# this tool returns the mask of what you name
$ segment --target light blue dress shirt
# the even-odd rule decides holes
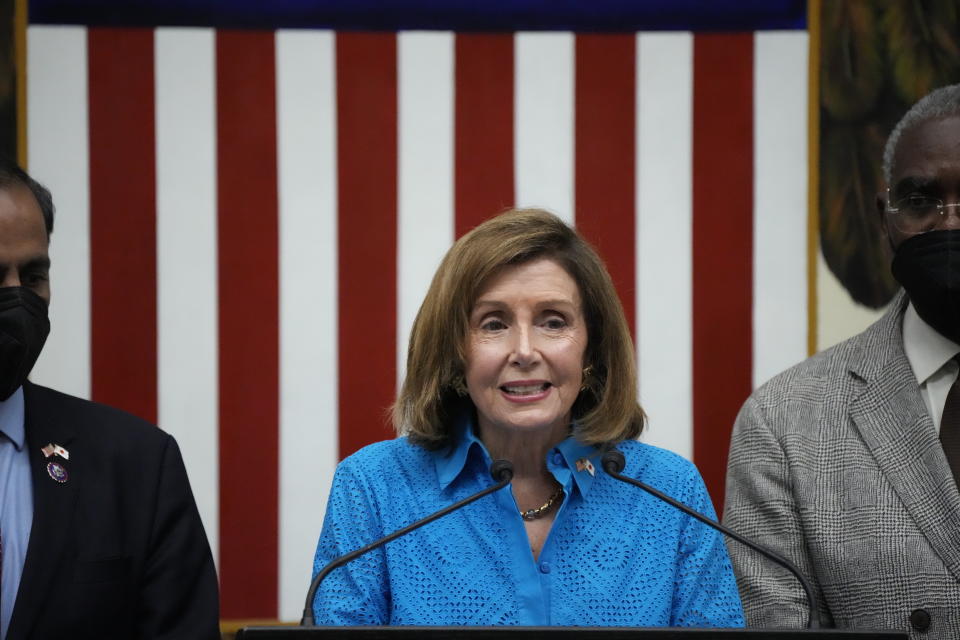
[[[30,535],[33,514],[32,481],[25,435],[23,390],[21,386],[8,400],[0,402],[0,534],[2,538],[2,583],[0,587],[0,638],[5,638],[16,599]]]
[[[723,540],[718,533],[635,487],[612,478],[600,468],[600,450],[570,437],[547,454],[546,466],[564,490],[564,499],[538,558],[534,560],[521,516],[509,486],[333,571],[322,584],[313,606],[318,625],[501,625],[742,627],[741,603]],[[494,483],[489,474],[491,458],[466,417],[460,422],[454,447],[431,452],[403,438],[374,444],[345,459],[337,468],[314,564],[314,575],[333,558],[360,547]],[[670,452],[630,440],[617,445],[627,458],[626,474],[645,481],[711,517],[714,511],[699,473],[691,463]]]

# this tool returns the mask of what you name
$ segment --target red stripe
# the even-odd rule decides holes
[[[275,618],[277,614],[278,570],[278,413],[279,409],[278,228],[274,38],[271,32],[218,31],[216,43],[217,74],[218,250],[219,321],[219,443],[221,615],[225,618]]]
[[[92,398],[122,408],[155,423],[157,416],[157,331],[154,82],[153,30],[147,29],[90,29],[88,33],[91,285],[91,352]]]
[[[514,204],[514,124],[513,119],[514,97],[514,42],[512,34],[457,34],[455,52],[455,230],[457,238],[484,220]]]
[[[396,351],[397,187],[397,63],[395,34],[343,33],[337,35],[336,53],[337,65],[338,157],[339,376],[340,454],[345,457],[366,444],[392,436],[387,424],[387,410],[395,397],[396,371],[394,355]]]
[[[753,34],[714,34],[694,36],[693,139],[693,386],[694,458],[718,509],[722,510],[729,436],[736,414],[751,390],[752,357],[753,151]]]
[[[635,331],[635,79],[635,35],[577,35],[576,40],[576,113],[575,164],[576,223],[579,230],[599,251],[606,263],[618,291],[630,327]]]

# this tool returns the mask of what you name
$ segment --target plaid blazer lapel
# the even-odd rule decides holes
[[[960,580],[960,496],[934,426],[920,395],[917,382],[903,349],[901,323],[907,298],[901,293],[884,318],[861,336],[861,347],[857,357],[851,360],[850,370],[855,384],[861,385],[860,391],[850,406],[850,417],[884,475],[923,534],[952,573]]]

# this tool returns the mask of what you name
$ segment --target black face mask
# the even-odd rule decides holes
[[[892,266],[893,275],[906,291],[918,314],[922,319],[944,336],[960,344],[960,229],[951,229],[928,232],[914,236],[902,242],[896,250]]]
[[[23,383],[32,369],[43,347],[50,330],[47,302],[30,289],[23,287],[2,287],[0,291],[0,401],[8,399]]]

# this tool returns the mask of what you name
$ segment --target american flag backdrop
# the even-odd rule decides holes
[[[218,565],[224,618],[299,618],[334,466],[365,443],[391,437],[385,416],[403,374],[407,334],[434,270],[455,237],[507,206],[544,206],[570,222],[601,250],[615,281],[636,336],[641,401],[651,418],[644,439],[695,460],[720,508],[729,431],[739,406],[757,384],[808,355],[808,35],[806,30],[650,31],[605,34],[552,31],[477,32],[102,26],[31,24],[27,34],[27,135],[30,172],[52,189],[59,212],[52,240],[52,334],[32,377],[40,383],[129,410],[160,425],[178,439]]]

